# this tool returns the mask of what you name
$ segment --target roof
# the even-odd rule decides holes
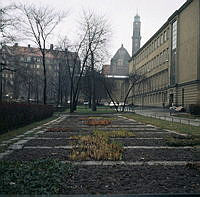
[[[23,46],[19,46],[15,44],[14,46],[5,46],[7,51],[10,55],[18,55],[29,56],[40,57],[42,56],[41,52],[39,48],[30,47],[30,46],[27,47]],[[46,55],[44,55],[48,58],[60,58],[67,54],[68,56],[75,57],[76,54],[77,56],[77,53],[68,51],[63,51],[55,49],[46,49]]]
[[[119,48],[115,54],[112,59],[128,59],[129,60],[131,58],[128,52],[123,46],[123,43],[120,48]]]

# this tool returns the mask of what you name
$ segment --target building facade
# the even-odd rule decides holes
[[[143,79],[136,84],[129,98],[129,102],[133,101],[133,103],[137,105],[154,106],[170,106],[173,104],[178,106],[180,105],[188,109],[190,105],[195,104],[200,105],[200,0],[188,0],[181,8],[173,13],[166,22],[132,57],[129,63],[129,74],[134,72],[144,76]]]
[[[130,56],[128,52],[124,47],[122,44],[121,46],[117,51],[111,60],[111,64],[108,66],[109,65],[104,65],[103,70],[103,74],[108,78],[113,81],[114,85],[114,90],[113,88],[112,95],[113,99],[117,102],[121,102],[123,101],[127,91],[128,85],[128,77],[129,69],[128,65],[129,65]]]
[[[40,50],[29,45],[26,47],[20,46],[19,47],[17,43],[13,46],[4,46],[1,50],[1,61],[8,69],[1,72],[0,80],[2,100],[17,100],[35,102],[42,102],[43,98],[43,69],[42,56]],[[49,49],[46,49],[46,65],[47,87],[47,103],[64,103],[68,98],[70,90],[69,68],[67,67],[73,68],[74,64],[76,64],[75,69],[76,67],[75,73],[80,73],[80,61],[76,53],[65,50],[63,51],[54,49],[52,43]]]

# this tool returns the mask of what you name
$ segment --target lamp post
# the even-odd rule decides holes
[[[0,43],[0,103],[2,103],[2,97],[3,83],[2,79],[3,75],[2,77],[3,68],[2,57],[2,46]]]

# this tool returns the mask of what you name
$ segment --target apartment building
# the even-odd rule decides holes
[[[21,100],[38,102],[42,102],[43,98],[43,69],[42,56],[40,50],[29,45],[27,47],[21,46],[20,47],[17,43],[13,46],[4,46],[1,50],[1,62],[9,69],[1,71],[1,76],[0,80],[1,84],[1,92],[3,100]],[[60,103],[65,102],[68,98],[70,89],[69,68],[72,69],[75,64],[75,73],[80,73],[80,60],[76,53],[66,50],[62,50],[54,49],[53,44],[51,44],[49,49],[46,49],[46,61],[47,83],[47,103]]]

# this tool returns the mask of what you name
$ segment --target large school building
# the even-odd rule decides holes
[[[135,105],[152,106],[169,106],[173,104],[178,106],[180,105],[188,109],[190,105],[195,104],[200,105],[200,0],[188,0],[180,9],[174,12],[157,32],[134,54],[129,62],[129,73],[136,73],[143,76],[134,87],[129,97],[129,103],[134,103]]]

